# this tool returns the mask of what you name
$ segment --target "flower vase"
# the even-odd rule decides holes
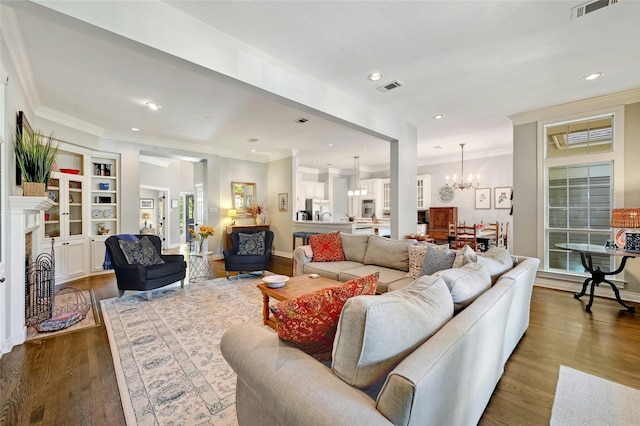
[[[203,253],[203,247],[204,239],[198,242],[198,253]]]
[[[263,219],[261,215],[256,215],[255,221],[256,223],[256,225],[262,225],[263,223]]]

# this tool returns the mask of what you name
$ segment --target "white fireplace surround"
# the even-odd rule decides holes
[[[7,317],[9,323],[6,328],[9,334],[3,340],[0,354],[8,353],[15,346],[24,343],[26,337],[25,316],[25,235],[32,231],[32,251],[36,250],[41,244],[39,230],[43,216],[42,212],[47,210],[53,206],[53,202],[46,197],[9,196],[10,216],[8,226],[9,241],[8,239],[9,255],[7,282],[9,286],[8,307],[9,311]]]

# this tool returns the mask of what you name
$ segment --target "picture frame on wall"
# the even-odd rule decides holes
[[[475,209],[491,209],[491,188],[476,188],[475,191]]]
[[[171,202],[171,208],[175,208],[174,209],[179,207],[179,201],[176,199],[172,199]]]
[[[510,209],[512,201],[511,200],[511,195],[512,187],[494,187],[494,204],[496,209]]]
[[[288,211],[288,193],[279,193],[278,196],[278,207],[279,211],[285,212]]]
[[[153,209],[154,207],[154,199],[141,198],[139,201],[139,208],[142,209]]]

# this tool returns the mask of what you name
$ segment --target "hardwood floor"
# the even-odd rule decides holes
[[[571,293],[535,287],[532,298],[530,327],[508,362],[505,371],[481,420],[480,425],[536,425],[548,424],[560,365],[564,365],[632,387],[640,390],[640,315],[621,312],[620,307],[615,300],[596,298],[590,315],[584,311],[584,303],[574,299]],[[124,425],[125,423],[106,331],[103,325],[57,336],[32,341],[17,347],[0,359],[0,425]],[[98,299],[117,297],[117,289],[113,273],[75,281],[69,284],[80,289],[93,288]],[[275,257],[269,269],[274,273],[291,274],[291,260]],[[214,261],[215,276],[225,277],[222,261]]]

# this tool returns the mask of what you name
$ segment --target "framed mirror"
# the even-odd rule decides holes
[[[255,197],[256,195],[256,184],[248,182],[232,182],[231,185],[233,207],[237,212],[237,217],[254,217],[253,208],[256,203]]]

